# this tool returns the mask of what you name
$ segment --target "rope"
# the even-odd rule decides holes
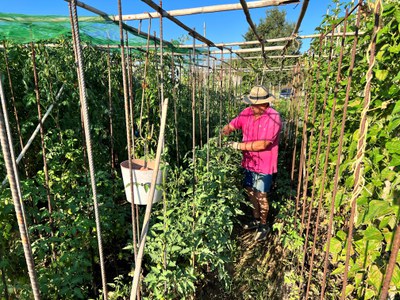
[[[6,111],[0,110],[0,137],[2,150],[8,177],[9,179],[12,196],[13,200],[22,243],[30,280],[34,297],[35,300],[40,300],[40,292],[39,292],[37,276],[28,233],[27,226],[24,215],[24,210],[22,204],[21,206],[22,200],[20,189],[20,184],[15,167],[15,162],[13,165],[14,158],[13,148],[11,138],[12,137],[7,135],[6,122],[8,123],[8,119]],[[2,103],[5,103],[5,97],[2,82],[0,79],[0,95]]]
[[[96,228],[99,251],[99,258],[101,271],[103,294],[104,299],[107,300],[108,298],[106,274],[105,273],[103,250],[102,243],[100,219],[97,198],[97,194],[95,174],[90,129],[90,124],[88,112],[88,105],[86,95],[86,90],[83,69],[82,52],[81,48],[76,7],[76,0],[72,0],[69,6],[71,13],[71,26],[74,37],[73,41],[75,45],[74,50],[76,53],[77,63],[76,61],[77,74],[80,90],[80,98],[82,109],[82,114],[84,126],[85,136],[89,166],[91,185],[93,197]]]

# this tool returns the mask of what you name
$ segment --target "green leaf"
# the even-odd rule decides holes
[[[341,230],[339,230],[336,235],[337,239],[338,238],[342,241],[346,241],[347,237],[347,236],[346,232],[345,232]]]
[[[394,53],[400,53],[400,45],[396,45],[398,46],[393,46],[389,47],[389,52]]]
[[[331,239],[330,248],[330,252],[334,254],[337,254],[341,252],[342,250],[342,242],[335,237]]]
[[[366,289],[365,296],[364,295],[364,300],[367,300],[373,298],[375,295],[376,297],[376,292],[374,290],[370,289]]]
[[[393,238],[394,235],[392,231],[390,231],[386,228],[383,229],[385,241],[386,243],[386,247],[385,251],[391,251],[391,249]]]
[[[389,202],[382,200],[373,200],[369,202],[369,209],[364,221],[364,222],[368,222],[375,219],[378,219],[386,215],[393,213],[393,209],[390,205]]]
[[[346,288],[345,292],[346,296],[348,296],[353,292],[354,288],[354,286],[350,284],[346,286]]]
[[[364,239],[365,237],[367,241],[374,240],[381,241],[383,238],[381,231],[375,227],[374,227],[370,225],[365,231],[364,234]]]
[[[398,100],[395,105],[394,110],[393,108],[392,114],[396,114],[396,113],[400,112],[400,101]]]
[[[380,81],[384,81],[387,77],[389,73],[389,70],[376,70],[375,73],[376,78]]]
[[[386,143],[386,149],[391,153],[400,154],[400,140],[397,138],[395,138],[395,139]]]
[[[399,166],[400,164],[400,155],[395,154],[394,153],[390,162],[389,166],[394,167]]]
[[[391,282],[393,286],[398,287],[400,286],[400,269],[398,265],[396,264],[395,264],[393,273]]]
[[[386,215],[382,220],[379,225],[379,229],[382,229],[388,226],[389,226],[389,228],[393,229],[395,224],[396,224],[396,215]]]
[[[372,265],[370,269],[369,269],[367,281],[370,284],[374,286],[376,290],[380,290],[381,283],[383,279],[383,275],[382,273],[376,265]]]
[[[342,274],[344,271],[345,266],[342,264],[341,264],[333,271],[332,271],[331,275],[333,275]]]
[[[391,120],[388,125],[388,127],[387,127],[389,132],[392,132],[399,127],[400,123],[400,118],[396,118],[396,119]],[[397,102],[400,103],[400,101]]]

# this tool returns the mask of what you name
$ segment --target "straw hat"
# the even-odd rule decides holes
[[[275,97],[269,93],[265,86],[259,85],[252,88],[249,95],[243,97],[243,102],[247,104],[254,105],[269,103],[272,103],[275,99]]]

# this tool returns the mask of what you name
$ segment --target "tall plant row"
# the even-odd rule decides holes
[[[22,46],[4,42],[5,47],[1,54],[0,70],[5,91],[14,147],[17,156],[39,123],[33,71],[32,48],[35,52],[40,102],[43,114],[54,104],[53,110],[43,124],[48,180],[44,172],[40,135],[36,137],[19,165],[19,171],[28,226],[41,294],[44,299],[87,299],[101,294],[98,249],[86,154],[81,118],[78,81],[74,67],[75,63],[71,42],[67,40],[59,40],[56,47],[48,47],[43,44]],[[133,252],[129,245],[132,238],[130,207],[125,199],[118,163],[129,158],[126,143],[124,106],[120,58],[118,53],[99,49],[88,45],[83,48],[83,58],[95,164],[106,266],[107,280],[112,286],[110,291],[118,295],[119,283],[126,283],[130,281],[128,273],[134,267]],[[192,125],[196,130],[195,145],[205,144],[207,140],[206,130],[199,130],[208,123],[213,137],[220,122],[220,101],[225,102],[233,95],[233,89],[229,91],[225,82],[223,90],[211,84],[213,75],[195,70],[194,74],[183,60],[173,59],[171,54],[164,59],[164,84],[166,97],[171,98],[166,131],[164,160],[170,164],[171,179],[165,185],[172,185],[166,197],[168,203],[186,205],[188,212],[194,198],[185,198],[182,193],[192,194],[186,185],[191,186],[189,173],[173,176],[181,168],[188,168],[192,162],[184,157],[192,148]],[[142,54],[130,53],[133,109],[134,157],[154,157],[158,137],[160,114],[160,74],[159,57],[151,52],[144,74],[145,60]],[[0,244],[0,293],[7,299],[17,298],[26,299],[32,296],[9,187],[7,183],[1,187],[0,214],[1,233]],[[180,266],[173,258],[181,250],[173,247],[167,256],[171,266],[176,263],[176,270],[170,274],[177,280],[171,282],[167,288],[175,291],[176,295],[186,295],[193,292],[193,285],[197,283],[203,267],[216,259],[218,268],[223,271],[222,261],[228,247],[215,241],[203,241],[200,225],[198,244],[189,246],[191,255],[196,257],[191,271]],[[150,236],[148,259],[145,257],[144,272],[150,275],[145,281],[150,286],[161,284],[151,280],[150,270],[155,258],[153,254],[160,240],[164,243],[186,229],[185,225],[175,228],[179,216],[167,211],[169,217],[161,222],[170,223],[175,232]],[[232,206],[232,214],[206,216],[221,224],[235,212],[230,196],[222,196],[218,184],[210,193],[225,203],[228,208]],[[192,124],[191,113],[192,77],[196,78],[196,123]],[[196,279],[190,285],[180,286],[182,276],[192,276]],[[226,173],[222,168],[211,172],[218,179]],[[201,254],[206,249],[218,252],[220,256],[212,257],[210,253]],[[48,208],[46,186],[50,192],[51,214]],[[154,215],[162,215],[163,208],[157,205]],[[216,231],[217,237],[227,230],[223,226]],[[194,216],[193,222],[198,222],[200,211]],[[206,119],[206,104],[211,108]],[[4,164],[1,163],[2,174],[6,174]],[[181,214],[177,207],[168,209]],[[205,168],[203,158],[198,168]],[[224,116],[229,109],[223,104]],[[158,218],[152,230],[157,231]],[[198,200],[198,205],[211,205]],[[200,187],[195,193],[202,195]],[[55,98],[62,87],[60,97]],[[202,245],[210,242],[212,246]]]
[[[322,34],[328,35],[323,39],[315,40],[303,65],[304,88],[297,98],[301,103],[299,109],[297,167],[300,174],[297,217],[300,235],[304,238],[303,252],[298,253],[297,269],[300,275],[297,282],[303,296],[313,298],[376,299],[386,293],[392,296],[399,293],[400,279],[400,255],[396,255],[399,245],[395,243],[395,234],[399,226],[400,201],[400,179],[398,175],[400,162],[400,144],[399,127],[400,123],[399,80],[400,37],[397,33],[400,27],[400,4],[390,0],[381,7],[376,3],[363,4],[346,18],[343,13],[346,7],[350,10],[350,4],[335,10],[333,15],[326,16],[319,28]],[[348,31],[358,31],[358,36],[330,38],[328,34],[337,26]]]

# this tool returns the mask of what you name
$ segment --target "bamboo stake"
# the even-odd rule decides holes
[[[296,221],[299,207],[299,202],[302,184],[303,175],[305,172],[305,164],[307,160],[307,150],[306,152],[307,144],[307,128],[309,116],[309,112],[310,104],[308,100],[309,94],[309,90],[311,89],[312,85],[312,80],[308,77],[307,84],[309,85],[305,94],[304,100],[305,104],[304,121],[303,123],[302,140],[300,152],[300,158],[297,185],[296,201],[295,212],[295,219]]]
[[[132,64],[132,59],[130,49],[128,48],[126,53],[127,67],[128,82],[129,102],[129,106],[130,112],[129,110],[130,118],[131,139],[132,151],[132,155],[134,158],[135,154],[135,147],[134,116],[134,92],[133,85]],[[128,34],[129,33],[125,32],[126,40],[126,44],[127,46],[129,42],[128,39]]]
[[[350,200],[351,206],[347,240],[346,257],[343,278],[343,282],[341,300],[346,299],[346,291],[348,276],[350,256],[353,242],[353,236],[354,222],[357,206],[357,199],[363,187],[362,181],[363,169],[364,171],[363,162],[366,145],[366,138],[368,130],[368,117],[367,115],[371,101],[371,89],[373,74],[373,68],[375,64],[375,51],[378,31],[380,30],[379,25],[381,18],[381,8],[382,4],[381,0],[377,0],[375,4],[374,16],[375,18],[374,27],[370,44],[368,48],[369,54],[369,66],[366,75],[366,81],[364,89],[364,98],[363,109],[361,113],[361,116],[359,132],[359,139],[357,145],[357,151],[355,164],[353,192]]]
[[[183,9],[174,10],[166,12],[169,16],[184,16],[188,15],[210,13],[236,10],[242,9],[241,4],[225,4],[223,5],[216,5],[193,8]],[[256,1],[248,2],[247,6],[252,9],[255,8],[259,8],[271,6],[275,6],[294,3],[299,3],[299,0],[268,0],[264,1]],[[134,20],[142,20],[152,18],[160,17],[160,15],[167,16],[165,13],[153,12],[151,13],[146,13],[127,15],[123,15],[122,18],[123,21]],[[113,19],[115,20],[119,20],[119,16],[114,16]]]
[[[307,249],[308,245],[308,241],[310,230],[311,220],[313,205],[314,198],[316,190],[316,183],[320,162],[319,158],[321,151],[322,141],[324,138],[323,133],[327,103],[329,88],[330,78],[329,74],[332,66],[332,56],[330,55],[328,62],[327,71],[327,75],[325,83],[325,91],[323,99],[322,111],[319,116],[320,118],[320,129],[318,138],[318,142],[316,156],[316,160],[313,172],[314,172],[313,176],[311,196],[309,203],[308,217],[306,229],[306,233],[303,254],[304,252],[304,258],[301,271],[301,278],[304,270],[304,261],[306,257]],[[333,38],[332,36],[329,44],[330,49],[329,53],[332,54],[333,42]],[[311,143],[310,148],[311,150]]]
[[[161,105],[164,98],[164,73],[163,50],[163,18],[164,17],[160,16],[160,41],[161,39],[160,48],[160,86],[160,103]],[[167,224],[167,201],[166,192],[167,191],[163,190],[163,213],[164,221],[163,219],[164,238],[165,236],[163,247],[163,267],[166,272],[167,268],[167,240],[166,236]],[[165,187],[166,179],[164,175],[165,170],[163,170],[162,181],[163,186]],[[164,293],[168,292],[167,291],[167,282],[164,282]],[[162,143],[164,148],[165,139],[163,139]],[[162,111],[162,104],[160,108]],[[162,4],[161,0],[160,1],[160,5]]]
[[[388,299],[387,296],[393,274],[394,269],[398,255],[400,246],[400,224],[398,224],[395,232],[394,235],[391,252],[384,279],[383,284],[379,300],[383,300]]]
[[[162,110],[162,114],[160,130],[157,146],[157,150],[154,168],[149,192],[147,200],[147,205],[145,214],[143,222],[141,237],[139,243],[139,247],[137,259],[135,266],[132,288],[130,296],[130,300],[136,300],[136,296],[137,294],[140,277],[141,267],[144,253],[144,249],[148,230],[149,228],[149,224],[154,195],[155,193],[156,182],[160,164],[161,157],[161,153],[163,148],[164,135],[165,131],[166,119],[168,104],[168,97],[163,101]]]
[[[180,165],[179,160],[180,162],[179,149],[178,128],[179,126],[177,113],[178,115],[177,108],[177,84],[175,84],[177,80],[175,77],[175,69],[174,58],[174,54],[172,51],[171,66],[171,78],[173,83],[172,94],[174,110],[174,121],[175,125],[174,128],[175,134],[176,154],[177,163],[178,167]]]
[[[31,53],[32,59],[32,63],[34,79],[36,101],[38,114],[39,125],[41,141],[42,153],[43,164],[43,168],[45,180],[44,185],[46,192],[47,203],[48,207],[49,219],[49,224],[51,231],[51,237],[54,237],[54,232],[52,214],[53,209],[52,208],[52,201],[50,193],[49,180],[49,175],[46,154],[46,149],[44,131],[43,123],[41,122],[42,118],[42,111],[41,106],[39,86],[38,82],[39,82],[37,70],[36,65],[36,55],[33,42],[31,44],[32,55]],[[52,257],[54,261],[56,257],[55,251],[52,246]]]
[[[112,87],[111,76],[111,62],[110,51],[108,51],[107,54],[107,65],[108,85],[109,115],[109,124],[110,136],[110,140],[111,168],[111,175],[112,179],[114,179],[115,169],[115,163],[114,142],[113,120],[113,118]]]
[[[271,46],[269,47],[265,47],[263,50],[261,47],[257,48],[249,48],[243,49],[231,50],[232,52],[236,54],[239,53],[249,53],[253,52],[270,51],[276,51],[283,50],[284,46]],[[217,54],[221,52],[217,50],[218,51],[212,51],[209,53],[213,54]],[[227,51],[223,51],[223,55],[225,53],[229,53]]]
[[[210,143],[209,145],[210,139],[210,85],[210,56],[207,56],[207,69],[206,76],[207,76],[205,85],[206,89],[205,98],[206,96],[206,114],[207,140],[207,171],[209,170],[210,152]],[[210,48],[208,46],[208,53],[210,52]]]
[[[312,114],[311,129],[310,136],[308,142],[308,147],[307,158],[310,159],[312,152],[312,142],[314,137],[316,113],[317,107],[317,93],[320,86],[320,79],[321,69],[320,67],[323,60],[319,59],[318,62],[315,87],[314,92]],[[304,222],[306,207],[306,203],[308,188],[309,173],[311,168],[311,164],[310,160],[306,160],[304,164],[305,164],[305,169],[306,171],[303,177],[302,200],[302,209],[300,226],[299,235],[303,235],[304,226]],[[322,40],[320,37],[319,46],[319,53],[323,52],[322,51]],[[303,268],[304,262],[303,260],[301,268]],[[298,272],[299,266],[297,265],[296,269]],[[307,149],[307,143],[306,146],[305,152]],[[300,195],[296,196],[300,198]],[[296,201],[299,202],[298,198]]]
[[[34,131],[22,150],[21,151],[16,160],[17,165],[21,160],[29,148],[40,129],[40,124],[38,124]],[[42,123],[43,124],[49,115],[52,110],[54,106],[54,104],[51,104],[44,115],[41,121]],[[58,100],[64,88],[64,84],[63,84],[58,93],[56,97],[56,100]],[[7,181],[7,176],[3,179],[2,185],[5,185]]]
[[[35,300],[40,300],[40,294],[38,280],[30,242],[29,233],[25,219],[24,209],[22,205],[23,201],[21,194],[20,182],[19,182],[15,168],[12,162],[14,157],[12,144],[10,144],[11,140],[11,137],[7,137],[6,122],[8,118],[5,110],[1,109],[0,112],[0,137],[2,150],[8,177],[10,184],[12,197],[20,234],[29,276],[33,294]],[[2,81],[0,79],[0,95],[3,108],[5,102],[5,98]]]
[[[338,151],[335,170],[331,200],[329,219],[327,234],[326,247],[325,253],[323,277],[321,287],[321,295],[320,300],[324,300],[325,286],[327,277],[329,256],[330,250],[330,240],[331,242],[333,224],[335,205],[335,201],[337,193],[339,180],[339,173],[340,165],[342,158],[342,152],[344,140],[344,134],[347,116],[348,102],[349,102],[351,86],[353,77],[353,67],[354,69],[358,40],[358,35],[355,35],[351,51],[350,60],[350,64],[347,77],[347,82],[345,100],[343,106],[342,118],[339,139]],[[360,25],[361,10],[359,5],[356,22],[356,33]],[[359,0],[360,5],[363,0]]]
[[[298,115],[300,106],[299,95],[299,90],[297,86],[299,84],[300,80],[300,70],[301,66],[299,64],[295,66],[295,71],[297,68],[299,72],[297,74],[294,78],[292,86],[295,88],[293,100],[292,102],[294,102],[297,104],[296,107],[293,112],[293,119],[290,121],[296,120],[295,131],[295,133],[293,141],[292,141],[294,145],[291,162],[292,160],[291,177],[291,188],[294,183],[294,177],[296,162],[297,144],[297,140],[299,123],[299,119]]]
[[[315,224],[312,251],[311,258],[309,264],[309,270],[306,294],[305,298],[307,299],[310,290],[311,282],[311,278],[313,271],[314,260],[320,221],[322,205],[322,203],[324,196],[325,184],[329,161],[329,156],[331,148],[331,144],[333,132],[333,128],[335,124],[335,112],[340,81],[342,77],[341,72],[342,62],[345,43],[345,36],[342,36],[339,58],[336,80],[334,88],[332,108],[331,109],[329,129],[328,134],[326,147],[324,161],[324,165],[322,173],[322,177],[319,192],[320,196],[319,198]],[[344,31],[346,31],[347,23],[347,19],[349,15],[347,8],[346,11],[344,26]],[[325,130],[321,127],[321,131]],[[321,136],[323,134],[320,132]],[[334,202],[334,199],[331,200]]]
[[[192,216],[193,220],[192,227],[192,232],[194,232],[196,219],[195,217],[196,213],[196,206],[195,204],[196,188],[197,179],[196,168],[196,114],[195,107],[196,109],[196,102],[195,91],[196,87],[195,82],[195,51],[193,48],[193,64],[191,69],[193,81],[192,79],[192,149],[193,171],[193,177],[192,190],[193,190],[192,194],[193,198],[192,205]],[[192,259],[191,264],[194,270],[195,266],[195,262],[196,258],[195,250],[193,250],[192,255]],[[195,43],[195,39],[193,36],[193,43]]]
[[[130,182],[131,204],[131,212],[132,234],[133,244],[134,260],[136,264],[138,257],[137,250],[137,246],[136,233],[137,235],[136,221],[135,219],[139,217],[136,214],[135,209],[133,183],[132,164],[132,160],[133,156],[131,151],[132,151],[130,124],[130,120],[129,97],[129,90],[127,78],[127,73],[125,57],[125,49],[123,31],[122,21],[120,20],[119,25],[121,48],[121,67],[122,71],[123,91],[124,103],[125,119],[126,141],[127,139],[128,155],[129,178]],[[122,9],[121,0],[118,0],[118,11],[120,16],[122,13]],[[141,293],[138,290],[137,293]]]
[[[7,52],[6,43],[3,39],[4,55],[5,63],[8,79],[9,86],[11,95],[11,99],[13,108],[13,111],[16,123],[18,136],[21,149],[21,151],[24,147],[23,143],[22,138],[19,120],[18,112],[17,112],[15,99],[14,90],[12,82],[8,59]],[[25,169],[27,172],[26,168]]]
[[[223,68],[221,65],[220,72],[220,81],[219,100],[219,129],[222,129],[222,112],[223,108],[222,103],[223,85]],[[219,132],[219,147],[223,146],[222,145],[222,134],[220,130]],[[221,59],[223,59],[222,52],[223,54],[223,50],[221,50]]]

